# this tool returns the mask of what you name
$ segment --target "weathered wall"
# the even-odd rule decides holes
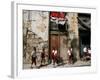
[[[41,56],[40,55],[42,51],[42,48],[45,47],[46,54],[48,54],[48,20],[49,20],[48,16],[49,18],[48,14],[49,14],[48,12],[36,11],[32,11],[24,10],[23,13],[23,25],[24,23],[23,28],[23,40],[24,38],[23,42],[24,50],[23,48],[24,63],[31,63],[31,53],[33,49],[33,47],[36,47],[37,56]]]
[[[69,40],[68,44],[69,42],[69,47],[72,47],[73,49],[73,53],[75,60],[76,60],[80,59],[79,52],[79,39],[78,26],[78,22],[77,17],[78,17],[77,13],[74,13],[70,12],[69,14],[68,12],[68,16],[69,30],[68,29],[69,36]],[[70,44],[71,44],[71,45],[70,46]]]

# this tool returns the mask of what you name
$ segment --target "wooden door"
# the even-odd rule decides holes
[[[53,48],[57,49],[57,50],[59,54],[60,42],[59,35],[50,35],[50,53],[51,53]]]

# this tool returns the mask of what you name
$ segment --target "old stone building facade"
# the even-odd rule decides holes
[[[50,58],[51,51],[54,46],[58,51],[58,53],[62,59],[64,63],[67,63],[68,57],[67,52],[70,47],[73,49],[72,51],[74,58],[75,61],[80,60],[79,45],[79,28],[78,21],[77,16],[78,18],[78,13],[72,12],[63,12],[64,16],[65,17],[62,17],[58,19],[59,18],[54,18],[54,15],[52,18],[54,20],[51,20],[51,16],[50,17],[51,12],[41,11],[35,11],[27,10],[23,10],[23,61],[24,65],[26,63],[31,63],[31,56],[32,48],[35,47],[37,48],[36,53],[37,51],[37,56],[39,57],[38,62],[40,62],[41,58],[40,60],[40,55],[42,51],[42,48],[45,48],[46,56],[46,61],[48,65],[48,61]],[[62,27],[60,26],[64,27],[63,29],[59,27]],[[59,13],[61,12],[56,12]],[[61,19],[63,18],[64,20]],[[60,24],[62,25],[59,25]]]

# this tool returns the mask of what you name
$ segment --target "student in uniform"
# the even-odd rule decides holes
[[[36,57],[37,59],[36,52],[36,47],[33,47],[33,50],[31,54],[32,54],[32,59],[31,68],[33,68],[33,63],[34,63],[36,67]]]
[[[41,55],[41,66],[43,62],[45,65],[45,48],[43,48]]]

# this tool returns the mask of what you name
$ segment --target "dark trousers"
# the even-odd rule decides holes
[[[34,63],[36,66],[36,57],[32,57],[32,65]]]

